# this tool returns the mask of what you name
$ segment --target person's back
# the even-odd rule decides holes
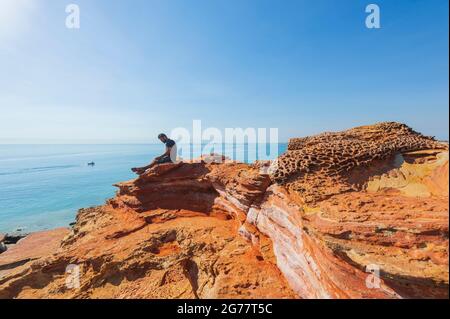
[[[175,141],[174,141],[171,139],[167,138],[167,139],[164,143],[166,146],[166,153],[167,151],[169,152],[168,156],[170,160],[170,162],[176,162],[177,154],[177,147]],[[168,162],[168,159],[165,160]]]

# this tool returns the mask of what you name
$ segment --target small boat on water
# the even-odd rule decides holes
[[[95,162],[90,162],[86,164],[89,166],[95,166]]]

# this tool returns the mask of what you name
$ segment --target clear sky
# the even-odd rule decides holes
[[[278,127],[280,140],[382,121],[401,121],[426,134],[448,140],[449,122],[449,86],[448,0],[401,0],[373,1],[381,7],[381,30],[365,28],[365,7],[372,1],[352,0],[98,0],[0,0],[0,142],[36,143],[47,142],[156,142],[157,133],[179,127],[191,128],[193,119],[202,120],[203,126],[222,129],[228,127]],[[81,10],[81,29],[73,30],[65,28],[66,4],[77,3]]]

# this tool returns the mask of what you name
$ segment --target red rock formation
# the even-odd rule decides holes
[[[378,176],[386,168],[385,164],[393,162],[394,157],[399,154],[423,150],[448,150],[448,145],[436,141],[432,138],[424,136],[414,131],[406,125],[393,122],[388,122],[354,128],[346,131],[333,133],[325,133],[310,137],[290,140],[288,151],[279,158],[277,168],[271,175],[273,179],[297,194],[304,203],[313,203],[344,192],[362,190],[368,177],[366,170],[379,169],[371,173]]]
[[[295,282],[294,290],[303,297],[394,298],[398,297],[433,298],[448,297],[448,146],[415,132],[405,125],[396,123],[382,123],[372,126],[360,127],[343,132],[322,134],[317,136],[291,140],[288,151],[280,157],[272,177],[285,187],[272,186],[267,193],[263,205],[248,214],[250,222],[273,240],[279,266],[291,284]],[[367,275],[366,271],[374,267],[380,270],[380,289],[368,289],[364,279]]]
[[[265,190],[269,183],[267,176],[261,180],[257,170],[243,164],[208,164],[200,163],[165,164],[156,167],[136,180],[118,184],[119,191],[116,197],[101,207],[80,210],[73,232],[62,242],[62,251],[36,262],[19,277],[5,275],[0,281],[0,297],[5,298],[103,298],[296,298],[295,294],[277,267],[269,240],[260,247],[251,246],[238,232],[241,222],[246,219],[245,212],[214,189],[213,182],[221,186],[221,191],[241,199],[243,208]],[[65,271],[68,264],[80,265],[81,272],[79,289],[68,289],[65,284]],[[38,282],[39,288],[25,289],[28,285]],[[223,167],[226,177],[218,173]],[[234,188],[237,182],[241,186]]]
[[[347,298],[448,297],[448,201],[438,198],[423,200],[399,196],[398,194],[378,194],[352,193],[339,195],[321,203],[318,207],[299,206],[281,186],[273,185],[268,189],[263,205],[259,208],[253,208],[248,215],[248,221],[272,239],[279,268],[299,295],[305,298]],[[368,289],[366,282],[371,264],[380,268],[381,281],[379,289]]]
[[[73,232],[63,240],[60,250],[51,255],[37,260],[18,273],[0,275],[0,297],[63,298],[294,298],[448,298],[448,146],[422,136],[403,125],[392,123],[382,124],[293,141],[288,152],[280,158],[272,179],[263,171],[264,163],[250,165],[226,161],[222,164],[198,162],[159,165],[135,180],[117,184],[118,194],[101,207],[80,210]],[[81,267],[80,289],[66,288],[66,268],[70,263]],[[349,160],[346,154],[351,150],[358,152],[363,145],[366,159],[354,162],[343,171],[339,160]],[[303,163],[298,167],[289,163]],[[330,160],[321,160],[330,154]]]
[[[49,255],[56,251],[60,246],[62,239],[69,234],[69,229],[65,228],[60,228],[52,230],[33,233],[18,241],[17,244],[13,245],[5,252],[0,255],[0,284],[2,281],[2,277],[11,276],[17,276],[17,274],[27,270],[31,266],[32,262],[41,258]]]

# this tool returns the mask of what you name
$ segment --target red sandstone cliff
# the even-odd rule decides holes
[[[57,250],[53,249],[17,266],[7,251],[0,256],[0,298],[327,298],[448,298],[448,147],[397,123],[383,123],[336,133],[328,133],[309,138],[292,140],[288,149],[266,175],[263,162],[250,165],[232,162],[207,164],[203,161],[160,165],[135,180],[118,184],[117,196],[103,206],[80,210],[76,224]],[[70,264],[80,266],[80,288],[74,289],[66,287],[66,267]],[[368,269],[379,271],[380,281]]]

